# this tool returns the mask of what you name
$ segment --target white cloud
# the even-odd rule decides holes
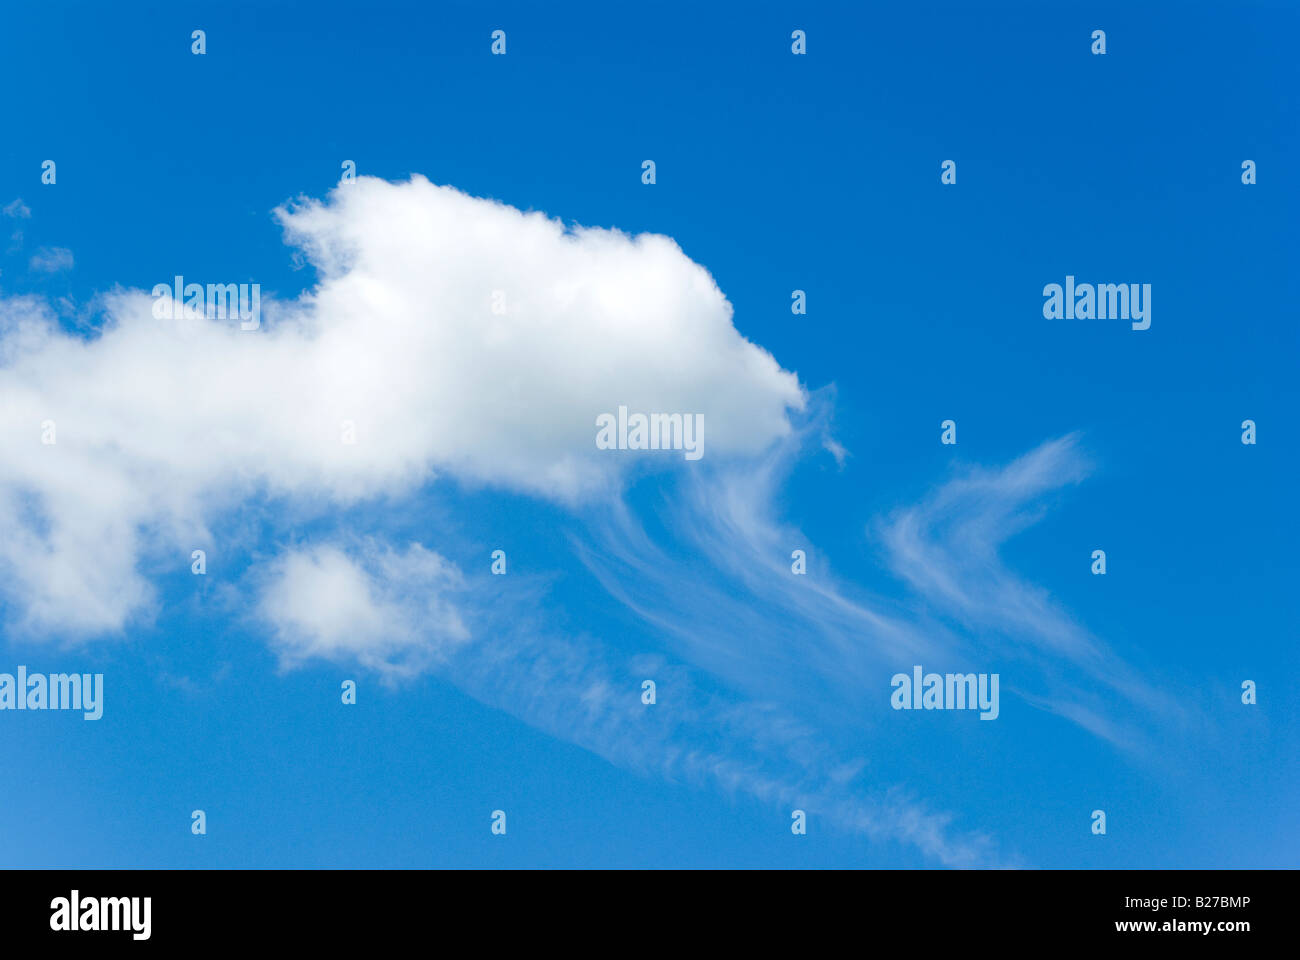
[[[619,458],[594,450],[595,417],[625,403],[631,410],[704,413],[708,453],[755,452],[789,431],[787,408],[802,406],[803,395],[795,377],[734,330],[730,305],[707,272],[667,237],[582,228],[567,231],[560,221],[430,184],[420,177],[400,187],[366,177],[336,190],[329,205],[310,201],[279,213],[291,239],[303,246],[324,280],[305,308],[330,353],[332,393],[339,411],[369,406],[362,429],[382,451],[437,465],[470,479],[570,498],[607,484]],[[377,382],[386,386],[384,403],[365,403]],[[494,293],[503,295],[505,315],[492,313]],[[358,368],[356,351],[371,367]],[[421,431],[408,419],[418,412]]]
[[[22,219],[30,218],[31,212],[21,198],[17,198],[2,208],[3,214],[11,218]]]
[[[758,451],[790,431],[787,413],[805,402],[798,379],[735,330],[731,307],[707,273],[666,237],[576,227],[416,179],[397,185],[366,177],[335,190],[328,203],[305,201],[278,213],[290,238],[319,270],[320,285],[290,304],[263,303],[263,329],[246,333],[233,321],[155,318],[149,293],[120,292],[107,297],[104,330],[90,341],[61,332],[47,308],[32,299],[0,302],[0,570],[8,598],[33,630],[90,634],[121,629],[132,615],[147,614],[152,590],[137,569],[148,552],[187,557],[191,547],[211,540],[207,526],[216,511],[259,493],[340,502],[409,491],[438,474],[569,502],[616,488],[632,458],[595,448],[595,417],[622,404],[644,411],[703,413],[709,459]],[[341,421],[355,422],[356,445],[341,443]],[[44,421],[56,423],[57,444],[41,444]],[[505,315],[491,311],[497,290],[505,292]]]
[[[469,640],[469,632],[450,596],[463,589],[463,579],[454,565],[419,544],[411,544],[403,554],[369,540],[351,555],[333,543],[291,550],[254,572],[254,578],[265,582],[257,605],[257,616],[274,626],[273,646],[287,669],[313,658],[342,661],[354,660],[387,676],[410,675],[444,658],[449,650]]]
[[[66,248],[56,247],[42,247],[30,258],[29,265],[31,270],[42,273],[54,273],[71,269],[74,264],[74,258],[72,252]]]

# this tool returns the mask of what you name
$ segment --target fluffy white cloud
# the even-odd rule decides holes
[[[0,302],[0,569],[7,596],[33,631],[114,631],[150,605],[151,587],[138,571],[140,558],[152,549],[187,558],[190,547],[213,541],[207,526],[216,510],[258,493],[339,502],[408,491],[438,474],[571,502],[616,486],[631,457],[595,448],[596,416],[625,404],[635,411],[704,414],[707,458],[753,453],[789,432],[788,411],[805,403],[798,379],[735,330],[729,303],[708,275],[667,238],[577,227],[416,179],[400,185],[364,178],[335,190],[328,202],[304,201],[278,212],[288,236],[318,269],[320,284],[295,302],[265,305],[262,329],[244,332],[236,320],[156,319],[150,294],[136,291],[109,296],[103,332],[89,340],[63,333],[39,301]],[[342,421],[354,423],[356,444],[342,443]],[[504,295],[505,313],[493,312],[495,291]]]
[[[595,417],[624,403],[633,411],[704,413],[708,452],[755,452],[789,431],[787,408],[804,403],[798,380],[734,330],[731,307],[708,273],[667,237],[582,228],[567,230],[559,220],[473,197],[417,178],[401,187],[368,178],[336,190],[329,204],[309,202],[279,213],[291,239],[300,244],[323,277],[321,288],[301,307],[319,330],[320,360],[328,363],[329,400],[340,416],[360,410],[359,430],[382,455],[452,470],[462,477],[571,498],[607,482],[619,458],[595,451]]]
[[[308,659],[355,660],[388,676],[416,673],[469,639],[469,632],[449,595],[464,588],[460,572],[441,556],[413,543],[404,554],[368,541],[351,555],[333,543],[285,553],[257,575],[264,583],[256,613],[276,629],[273,644],[286,668]]]

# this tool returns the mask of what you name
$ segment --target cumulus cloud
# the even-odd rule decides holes
[[[402,187],[364,178],[336,190],[329,203],[306,201],[278,212],[291,240],[303,248],[323,280],[301,306],[332,366],[331,387],[339,413],[361,407],[367,416],[360,426],[378,449],[453,471],[462,477],[569,499],[606,485],[621,459],[594,450],[594,419],[624,403],[631,411],[703,413],[709,454],[754,453],[789,431],[788,410],[804,404],[797,377],[781,369],[770,354],[741,337],[732,323],[732,308],[705,269],[691,261],[669,237],[577,227],[416,179]],[[382,382],[387,402],[368,401]],[[407,419],[418,410],[420,430]]]
[[[74,264],[74,258],[72,252],[66,248],[56,247],[42,247],[29,259],[29,266],[31,270],[41,273],[54,273],[71,269]]]
[[[30,208],[23,202],[21,198],[17,198],[2,208],[2,211],[5,216],[17,219],[23,219],[30,218],[31,214]]]
[[[283,667],[290,668],[312,658],[340,661],[356,661],[389,677],[409,675],[445,658],[447,652],[470,639],[468,630],[453,598],[465,585],[455,564],[415,543],[402,552],[368,540],[351,554],[336,543],[290,550],[252,574],[262,585],[256,613],[274,628],[273,648],[280,654]]]
[[[805,403],[797,378],[736,330],[730,305],[709,275],[669,238],[574,226],[415,178],[399,185],[365,177],[336,189],[326,202],[303,199],[277,212],[288,237],[318,270],[319,284],[291,303],[264,303],[262,328],[161,310],[144,291],[116,292],[106,298],[105,324],[91,339],[64,333],[46,306],[29,299],[0,303],[0,561],[9,602],[31,629],[86,634],[120,630],[131,616],[148,613],[153,590],[138,568],[149,551],[188,553],[217,510],[260,494],[343,503],[413,490],[438,476],[570,502],[616,490],[635,458],[595,448],[596,416],[625,404],[635,411],[704,414],[708,458],[751,453],[789,432],[788,412]],[[343,443],[345,421],[356,443]]]

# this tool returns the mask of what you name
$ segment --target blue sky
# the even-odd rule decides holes
[[[38,577],[17,545],[0,556],[0,670],[103,672],[105,716],[0,711],[0,863],[23,867],[450,866],[1296,867],[1297,707],[1295,310],[1289,288],[1296,246],[1294,8],[1284,3],[1130,5],[728,6],[156,4],[109,7],[51,3],[7,10],[0,60],[7,135],[0,142],[0,381],[8,462],[35,463],[39,402],[59,406],[60,445],[87,466],[15,467],[0,475],[0,530],[51,552]],[[668,253],[591,250],[592,272],[626,263],[658,312],[629,303],[580,327],[572,310],[543,315],[554,354],[505,349],[503,366],[429,360],[427,379],[383,371],[413,329],[437,332],[464,312],[452,274],[483,269],[485,296],[517,235],[479,244],[472,225],[522,231],[514,219],[410,185],[412,176],[582,226],[670,236],[734,307],[733,332]],[[293,447],[295,384],[330,383],[334,354],[311,354],[302,382],[287,330],[304,317],[347,327],[347,306],[386,281],[408,305],[365,397],[456,398],[452,424],[432,405],[401,408],[420,463],[396,458],[373,474]],[[522,382],[516,401],[568,440],[567,401],[618,407],[608,376],[655,402],[696,398],[718,429],[699,465],[662,457],[646,467],[589,450],[592,486],[537,479],[560,447],[479,412]],[[149,290],[174,277],[261,285],[268,329],[213,341],[219,375],[194,388],[183,352],[169,353],[112,293]],[[284,640],[294,556],[362,575],[385,622],[372,638]],[[890,677],[915,665],[1001,675],[1001,715],[890,709]],[[1065,279],[1152,284],[1152,323],[1044,319],[1042,288]],[[288,223],[312,238],[360,243],[362,265],[326,263],[285,235]],[[467,260],[403,260],[407,231]],[[578,273],[573,283],[618,293],[633,274]],[[49,589],[49,584],[84,562],[87,594]],[[542,254],[510,275],[550,289]],[[519,319],[473,321],[509,346]],[[298,219],[273,212],[300,197],[325,202]],[[35,315],[50,328],[29,346],[18,318]],[[779,369],[756,372],[745,340],[770,353]],[[191,575],[189,545],[208,550],[208,573]],[[334,190],[346,159],[366,181]],[[790,833],[792,809],[808,811],[807,836]],[[358,681],[358,704],[340,704],[342,680]],[[492,810],[508,812],[507,836],[490,834]],[[492,30],[507,31],[507,55],[490,55]],[[807,31],[807,55],[791,55],[791,30]],[[640,704],[642,679],[656,679],[658,703]],[[808,552],[807,576],[790,573],[792,550]],[[509,555],[505,577],[488,574],[496,548]],[[207,812],[208,834],[191,835],[191,810]],[[138,331],[113,353],[104,330]],[[952,418],[959,442],[940,444],[940,421]],[[1092,30],[1106,30],[1107,54],[1090,54]],[[1092,810],[1106,810],[1107,835],[1091,834]],[[98,627],[68,613],[105,606]],[[1257,682],[1258,704],[1241,704],[1242,681]],[[791,314],[794,289],[807,291],[807,315]],[[1106,576],[1089,572],[1096,548],[1107,551]],[[193,29],[206,30],[207,53],[190,53]],[[952,159],[958,183],[940,184],[940,162]],[[565,240],[542,246],[566,270]],[[279,369],[284,392],[258,393]],[[794,376],[805,402],[784,405]],[[369,338],[348,355],[365,368]]]

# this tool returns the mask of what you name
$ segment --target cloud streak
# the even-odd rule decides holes
[[[998,656],[1021,662],[1038,675],[1036,688],[1026,681],[1016,688],[1033,705],[1059,713],[1114,744],[1137,749],[1149,748],[1141,727],[1154,716],[1178,717],[1184,713],[1177,700],[1161,692],[1053,600],[1048,591],[1018,576],[1001,561],[1000,547],[1045,515],[1044,497],[1082,482],[1092,470],[1075,433],[1045,443],[998,469],[974,468],[944,484],[918,504],[898,510],[876,526],[893,572],[907,582],[936,611],[949,615],[966,633],[978,633]]]

